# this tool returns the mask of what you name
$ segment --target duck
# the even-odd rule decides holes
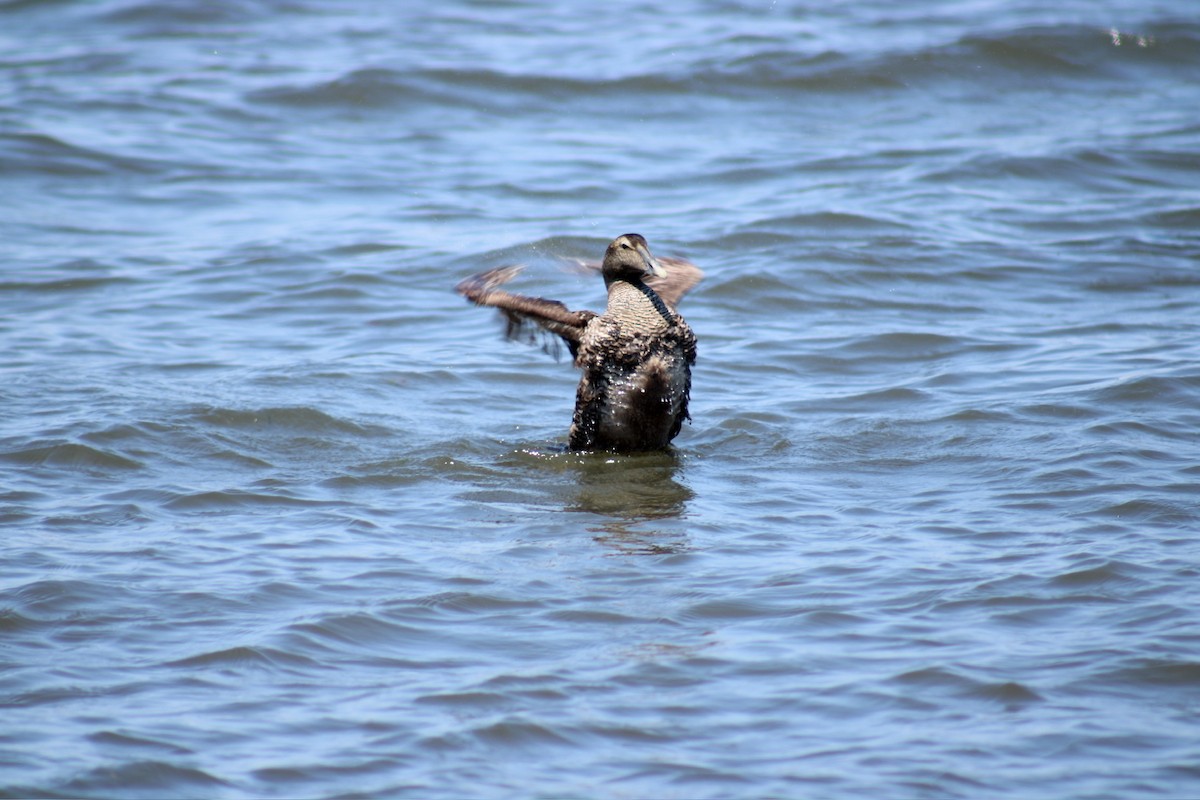
[[[697,356],[696,336],[676,308],[681,298],[703,278],[703,272],[688,260],[670,257],[654,258],[643,235],[628,232],[610,242],[600,263],[581,262],[583,266],[600,270],[607,292],[606,311],[572,310],[558,301],[512,293],[500,288],[521,273],[521,266],[504,266],[478,273],[458,283],[455,290],[476,305],[497,308],[506,319],[506,338],[536,340],[541,333],[565,344],[581,373],[568,440],[569,450],[633,453],[667,449],[689,417],[691,370]]]

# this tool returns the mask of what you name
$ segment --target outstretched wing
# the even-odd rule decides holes
[[[587,323],[597,315],[589,311],[571,311],[561,302],[511,293],[498,288],[516,276],[523,268],[519,266],[506,266],[480,273],[461,281],[455,290],[477,305],[496,307],[506,319],[506,337],[535,343],[541,340],[548,353],[557,345],[557,340],[552,338],[548,340],[539,334],[547,332],[561,338],[566,344],[572,356],[576,355],[582,333]]]
[[[643,281],[670,306],[676,309],[683,296],[702,280],[704,273],[693,263],[683,258],[671,257],[656,257],[656,261],[662,266],[667,273],[666,277],[648,277]],[[599,272],[602,266],[600,262],[576,260],[577,264],[585,268]]]

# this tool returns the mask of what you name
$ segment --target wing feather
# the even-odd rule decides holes
[[[676,309],[684,295],[697,285],[704,277],[703,271],[693,263],[683,258],[671,257],[656,257],[657,261],[668,274],[664,277],[649,277],[643,281],[670,306]],[[575,263],[582,267],[599,272],[602,266],[600,262],[580,259],[576,259]]]
[[[596,314],[589,311],[571,311],[562,302],[512,293],[498,288],[514,278],[523,269],[519,266],[506,266],[479,273],[460,282],[455,290],[477,305],[496,307],[506,320],[506,338],[534,343],[541,341],[547,352],[557,347],[558,339],[542,336],[543,332],[559,337],[567,346],[573,358],[576,354],[583,331],[587,324]]]

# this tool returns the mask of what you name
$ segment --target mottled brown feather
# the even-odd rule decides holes
[[[653,258],[643,236],[626,233],[609,244],[601,269],[608,292],[608,303],[603,316],[590,311],[572,311],[558,301],[509,293],[500,288],[522,270],[519,266],[500,267],[465,279],[455,289],[473,303],[497,308],[507,320],[506,336],[536,341],[539,335],[566,342],[576,365],[582,370],[569,437],[570,449],[630,452],[666,448],[687,419],[691,380],[691,367],[696,358],[696,338],[675,307],[685,293],[698,283],[704,274],[691,262],[676,258]]]

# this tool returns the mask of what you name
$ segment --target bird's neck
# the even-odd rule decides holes
[[[619,318],[626,317],[636,320],[642,324],[654,327],[674,325],[676,317],[657,293],[642,281],[636,279],[616,279],[606,280],[608,291],[608,302],[607,313]]]

